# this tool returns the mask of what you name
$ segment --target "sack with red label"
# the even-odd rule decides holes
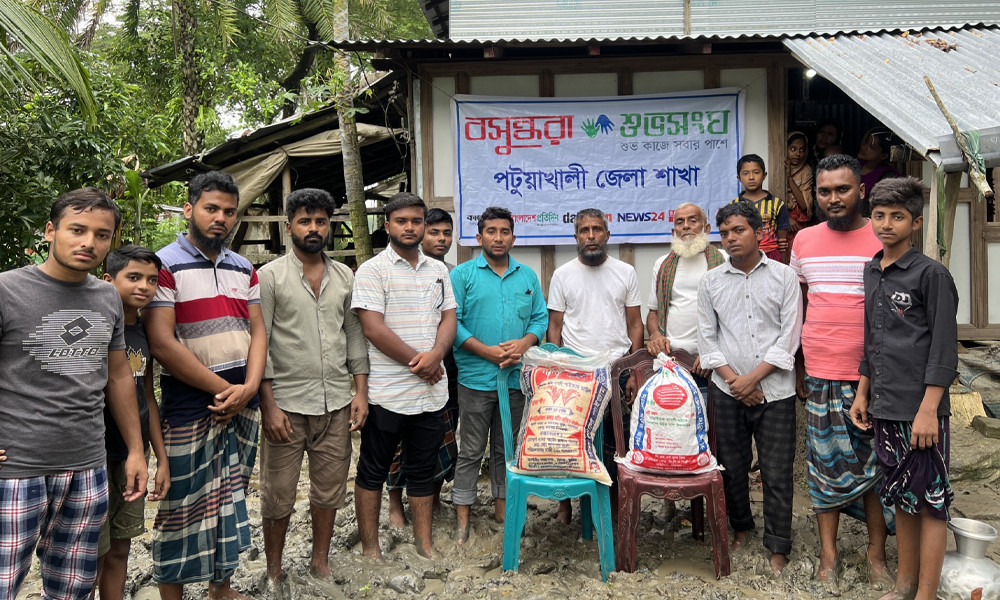
[[[579,477],[593,479],[606,485],[611,485],[611,479],[600,457],[601,448],[595,450],[594,437],[603,419],[605,409],[611,397],[608,368],[609,354],[603,353],[594,357],[581,357],[563,352],[552,352],[533,346],[522,357],[521,386],[526,402],[514,463],[511,468],[515,472],[528,475],[556,477]]]
[[[705,472],[719,468],[715,458],[711,453],[708,442],[708,423],[704,398],[690,373],[663,353],[654,360],[654,374],[642,387],[638,393],[632,409],[629,431],[626,440],[628,451],[625,457],[615,459],[634,470],[662,474],[689,474]]]

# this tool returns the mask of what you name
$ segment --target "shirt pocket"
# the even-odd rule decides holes
[[[526,293],[524,294],[517,294],[515,298],[515,309],[517,317],[522,321],[526,321],[530,319],[533,302],[533,295]]]

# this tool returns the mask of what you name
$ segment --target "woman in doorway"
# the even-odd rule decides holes
[[[790,229],[788,235],[788,243],[790,248],[795,234],[801,229],[810,225],[813,214],[813,170],[807,161],[808,147],[808,140],[805,134],[799,131],[794,131],[789,133],[786,139],[786,154],[785,161],[786,183],[785,199],[788,209]]]

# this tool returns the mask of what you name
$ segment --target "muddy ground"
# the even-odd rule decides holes
[[[819,548],[815,521],[809,508],[804,448],[796,455],[796,491],[791,562],[781,577],[771,575],[760,539],[762,509],[759,483],[751,495],[758,527],[747,550],[732,556],[732,575],[715,581],[710,540],[704,543],[692,540],[688,503],[680,503],[678,513],[667,521],[661,502],[647,498],[637,542],[638,569],[634,574],[613,572],[606,584],[600,580],[597,543],[581,540],[578,506],[571,527],[554,521],[556,502],[530,498],[519,572],[501,572],[502,526],[494,522],[487,476],[480,479],[478,504],[473,511],[473,536],[464,548],[452,543],[456,528],[449,483],[443,489],[444,511],[434,519],[434,543],[440,557],[432,561],[416,555],[411,528],[398,529],[388,524],[387,502],[383,502],[381,536],[385,565],[377,565],[361,557],[353,501],[353,480],[349,485],[347,504],[337,515],[331,556],[332,584],[310,579],[307,569],[311,542],[305,475],[299,485],[299,498],[290,528],[283,562],[296,600],[381,598],[542,600],[570,598],[748,598],[823,598],[831,595],[813,580]],[[952,467],[956,497],[952,515],[981,519],[1000,528],[1000,442],[983,438],[969,428],[953,428]],[[881,594],[868,588],[863,567],[867,535],[863,524],[845,517],[841,523],[839,543],[843,568],[839,583],[845,599],[870,599]],[[243,556],[232,586],[253,599],[269,597],[264,585],[265,564],[259,512],[259,496],[255,478],[249,498],[254,547]],[[135,600],[159,598],[152,580],[148,533],[133,542],[127,591]],[[38,573],[35,567],[17,600],[40,597]],[[204,598],[205,586],[191,585],[184,598]],[[896,565],[895,538],[890,539],[888,550],[890,565]],[[1000,542],[990,548],[989,557],[1000,562]],[[147,527],[151,527],[156,506],[147,506]]]

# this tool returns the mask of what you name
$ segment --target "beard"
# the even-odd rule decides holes
[[[602,264],[605,260],[607,255],[607,249],[606,244],[601,244],[596,250],[588,250],[583,247],[578,245],[578,255],[583,263],[594,266]]]
[[[838,231],[849,231],[855,219],[860,215],[861,209],[861,204],[860,199],[854,204],[854,207],[851,212],[843,216],[837,217],[829,217],[827,221],[828,226],[831,230]]]
[[[316,234],[308,235],[303,239],[291,233],[291,239],[295,247],[301,251],[308,254],[316,254],[323,251],[328,244],[330,239],[330,233],[324,238]]]
[[[222,249],[227,246],[230,231],[221,236],[209,235],[200,229],[193,220],[189,222],[189,231],[194,239],[196,247],[213,252],[218,252]]]
[[[709,243],[709,237],[708,233],[703,231],[693,238],[689,240],[684,240],[676,237],[671,243],[671,249],[674,253],[683,258],[688,258],[704,252]]]
[[[387,234],[390,240],[395,246],[405,250],[410,250],[416,248],[421,245],[423,235],[419,237],[412,243],[405,243],[400,239],[395,237],[391,234]]]

